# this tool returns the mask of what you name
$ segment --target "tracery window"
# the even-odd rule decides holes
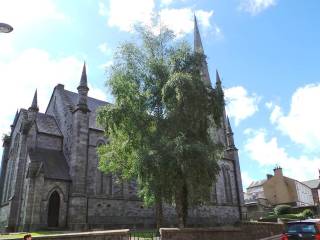
[[[98,164],[97,167],[98,176],[97,183],[97,194],[102,195],[112,195],[112,190],[113,184],[112,175],[111,173],[107,174],[103,173],[102,171],[98,169]],[[105,144],[105,142],[101,140],[97,142],[97,148],[100,146]]]
[[[223,166],[222,169],[223,178],[224,182],[225,193],[225,197],[226,203],[231,204],[232,202],[232,190],[231,185],[230,168],[227,166]]]
[[[15,173],[17,169],[16,163],[18,162],[17,160],[19,147],[20,135],[21,134],[17,133],[14,140],[14,143],[10,151],[6,174],[4,186],[3,191],[3,202],[5,202],[9,200],[13,194],[13,190],[14,188],[13,183],[15,175]]]

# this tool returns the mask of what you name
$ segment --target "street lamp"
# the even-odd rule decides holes
[[[13,27],[8,24],[4,23],[0,23],[0,32],[3,33],[10,33],[13,29]]]

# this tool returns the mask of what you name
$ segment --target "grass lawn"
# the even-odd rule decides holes
[[[66,231],[40,231],[38,232],[22,233],[16,233],[4,234],[0,234],[0,239],[12,239],[19,238],[23,239],[23,236],[27,234],[31,234],[33,238],[34,237],[37,236],[50,235],[66,233],[70,233]]]

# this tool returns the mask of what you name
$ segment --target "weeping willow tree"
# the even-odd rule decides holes
[[[201,69],[205,56],[199,53],[195,53],[187,43],[174,41],[173,33],[163,28],[158,36],[147,29],[139,28],[139,39],[137,43],[128,42],[121,44],[114,57],[114,63],[109,72],[107,83],[115,99],[114,104],[101,108],[98,114],[98,122],[104,128],[106,136],[110,139],[109,144],[99,147],[99,168],[104,172],[117,174],[122,180],[137,180],[139,195],[147,205],[155,205],[156,209],[157,227],[161,226],[163,203],[173,204],[176,209],[180,228],[186,225],[189,208],[209,201],[211,188],[219,169],[217,161],[221,158],[221,146],[217,145],[213,137],[209,135],[210,130],[215,126],[219,125],[223,110],[223,92],[206,87],[201,79]]]

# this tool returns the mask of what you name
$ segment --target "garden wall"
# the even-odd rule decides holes
[[[79,239],[84,240],[129,240],[129,229],[124,229],[122,230],[99,231],[92,232],[72,233],[64,234],[50,235],[44,236],[32,237],[32,239],[47,240],[47,239],[54,240],[52,239],[61,240],[75,240]],[[21,240],[21,238],[18,238],[14,240]]]
[[[206,228],[188,228],[184,229],[172,228],[164,228],[160,229],[161,239],[164,240],[198,240],[196,239],[207,240],[211,239],[220,240],[228,240],[232,239],[243,240],[255,240],[272,236],[279,234],[283,231],[283,224],[271,223],[243,223],[236,227],[228,227]]]

